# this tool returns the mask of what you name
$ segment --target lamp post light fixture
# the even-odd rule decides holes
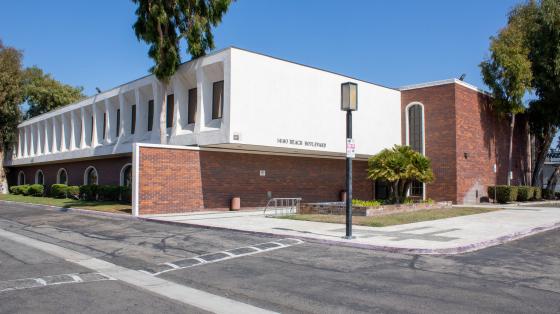
[[[352,232],[352,160],[355,156],[355,145],[352,136],[352,111],[357,111],[358,107],[358,88],[356,83],[349,82],[341,84],[341,110],[346,111],[346,232],[345,239],[353,239]]]

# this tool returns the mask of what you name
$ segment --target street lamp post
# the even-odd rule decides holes
[[[358,101],[357,103],[358,92],[357,83],[348,82],[341,85],[341,110],[346,111],[346,232],[345,239],[353,239],[352,232],[352,160],[355,156],[355,145],[352,136],[352,111],[357,111]]]

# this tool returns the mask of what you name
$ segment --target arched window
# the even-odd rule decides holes
[[[96,169],[93,166],[89,166],[84,173],[84,184],[87,185],[97,185],[98,183],[98,174]]]
[[[424,130],[425,132],[424,119],[424,106],[420,103],[411,103],[406,108],[406,124],[407,128],[406,139],[406,144],[416,151],[422,154],[425,154],[425,137]],[[424,197],[424,184],[420,182],[415,181],[411,183],[410,192],[410,196],[417,197]]]
[[[68,184],[68,177],[66,169],[62,168],[61,167],[58,171],[57,176],[57,183],[60,184]]]
[[[25,185],[26,183],[25,173],[22,171],[21,170],[18,174],[18,185]]]
[[[43,170],[37,170],[37,171],[35,175],[35,184],[39,184],[44,185],[44,175],[42,171]]]
[[[130,187],[132,184],[132,166],[129,162],[129,164],[127,164],[121,169],[120,178],[120,184],[121,186]]]

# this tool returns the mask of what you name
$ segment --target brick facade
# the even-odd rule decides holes
[[[22,171],[25,173],[26,183],[31,184],[35,183],[35,175],[38,170],[42,170],[44,175],[44,183],[47,188],[56,183],[59,169],[64,168],[67,172],[69,185],[84,185],[84,171],[90,166],[95,167],[97,171],[99,184],[120,185],[120,173],[122,168],[127,164],[131,163],[131,156],[110,158],[75,161],[60,163],[54,163],[21,167],[13,167],[9,168],[9,186],[17,185],[17,177],[19,172]]]
[[[170,148],[140,147],[139,154],[139,214],[157,214],[214,209],[225,210],[229,209],[231,197],[241,197],[241,207],[265,207],[269,191],[273,197],[302,197],[304,202],[329,201],[339,201],[340,192],[345,186],[345,163],[343,159],[335,159],[240,153],[206,150],[174,149]],[[353,165],[354,185],[354,198],[372,199],[373,194],[372,182],[366,178],[367,161],[355,161]],[[260,176],[261,169],[266,172],[266,176]]]
[[[489,96],[458,84],[452,83],[403,91],[401,104],[403,111],[402,136],[404,144],[406,140],[405,107],[412,102],[421,102],[424,107],[425,121],[426,155],[431,159],[436,181],[426,186],[426,197],[439,201],[451,200],[455,203],[476,203],[487,199],[487,185],[505,184],[507,179],[509,136],[509,122],[507,118],[498,116],[491,108]],[[517,116],[515,129],[513,148],[513,185],[526,184],[530,170],[527,165],[528,137],[527,124],[523,116]],[[497,164],[497,175],[493,171],[493,165]]]

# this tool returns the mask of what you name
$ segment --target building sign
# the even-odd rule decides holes
[[[346,157],[349,158],[355,158],[355,150],[356,146],[353,138],[347,138],[346,141]]]
[[[277,144],[296,145],[298,146],[309,147],[326,148],[326,143],[322,143],[313,141],[306,141],[295,139],[281,138],[277,138]]]

